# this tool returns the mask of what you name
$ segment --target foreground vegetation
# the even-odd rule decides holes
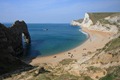
[[[106,45],[103,49],[105,50],[105,52],[109,51],[114,50],[120,47],[120,37],[116,38],[112,40],[108,43]]]
[[[117,67],[111,67],[107,69],[108,73],[106,76],[101,78],[100,80],[120,80],[120,66],[115,66]]]

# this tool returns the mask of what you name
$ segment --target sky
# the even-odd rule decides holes
[[[17,20],[23,20],[28,23],[69,23],[73,20],[79,19],[83,18],[85,13],[88,12],[120,12],[120,0],[0,0],[0,22],[2,23],[9,22],[13,22]]]

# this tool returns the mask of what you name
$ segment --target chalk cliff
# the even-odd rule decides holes
[[[24,34],[25,40],[27,44],[30,44],[31,41],[29,33],[27,27],[26,23],[23,21],[16,21],[12,26],[8,28],[4,26],[4,25],[0,23],[0,75],[6,73],[20,68],[23,67],[30,66],[26,64],[19,59],[17,57],[23,53],[24,52],[22,42],[22,34]]]
[[[119,12],[115,13],[114,12],[110,13],[85,13],[85,16],[82,22],[77,21],[77,20],[72,21],[71,23],[72,25],[76,25],[84,27],[86,27],[91,30],[94,30],[106,32],[110,32],[117,33],[118,31],[118,29],[117,28],[120,23],[120,13]]]

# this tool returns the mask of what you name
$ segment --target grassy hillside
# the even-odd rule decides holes
[[[101,78],[100,80],[120,80],[120,67],[118,66],[114,67],[111,67],[107,69],[108,73],[106,76]]]
[[[120,37],[116,38],[112,40],[108,43],[106,45],[103,49],[106,51],[104,52],[111,51],[112,51],[120,48]]]
[[[112,13],[105,12],[103,13],[88,13],[90,17],[90,18],[93,22],[94,24],[99,20],[104,18],[110,16],[117,14],[120,14],[118,11],[118,13],[116,12],[117,13],[112,12]]]

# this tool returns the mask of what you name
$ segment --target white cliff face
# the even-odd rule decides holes
[[[82,24],[78,22],[73,20],[71,23],[71,25],[76,26],[80,26]]]
[[[111,32],[116,34],[118,32],[118,28],[114,25],[106,24],[102,24],[98,21],[95,25],[89,26],[88,29],[93,30],[105,32]]]
[[[120,25],[120,15],[115,15],[117,16],[108,17],[110,18],[104,18],[107,20],[111,23],[118,23],[116,24]]]
[[[120,23],[120,15],[114,16],[111,17],[111,16],[105,18],[102,20],[107,20],[109,22],[109,23],[100,23],[102,22],[98,21],[93,25],[93,23],[91,19],[90,18],[89,13],[88,15],[86,12],[85,17],[81,25],[82,27],[86,27],[91,30],[93,30],[105,32],[111,32],[116,34],[118,31],[118,30],[117,26],[112,23],[116,23],[119,25]],[[112,24],[108,24],[110,23],[111,23]],[[94,14],[93,13],[93,15],[94,15]]]
[[[88,29],[93,30],[105,32],[111,32],[116,34],[118,31],[117,25],[118,26],[119,25],[120,27],[120,14],[118,14],[106,17],[100,20],[96,21],[97,22],[93,24],[93,22],[90,18],[89,14],[87,13],[85,13],[85,15],[84,19],[82,23],[76,21],[72,21],[71,23],[72,25],[76,25],[88,28]],[[93,14],[94,16],[94,13]]]
[[[85,15],[84,19],[82,23],[82,26],[87,27],[91,26],[93,23],[88,14],[89,13],[85,13]]]

